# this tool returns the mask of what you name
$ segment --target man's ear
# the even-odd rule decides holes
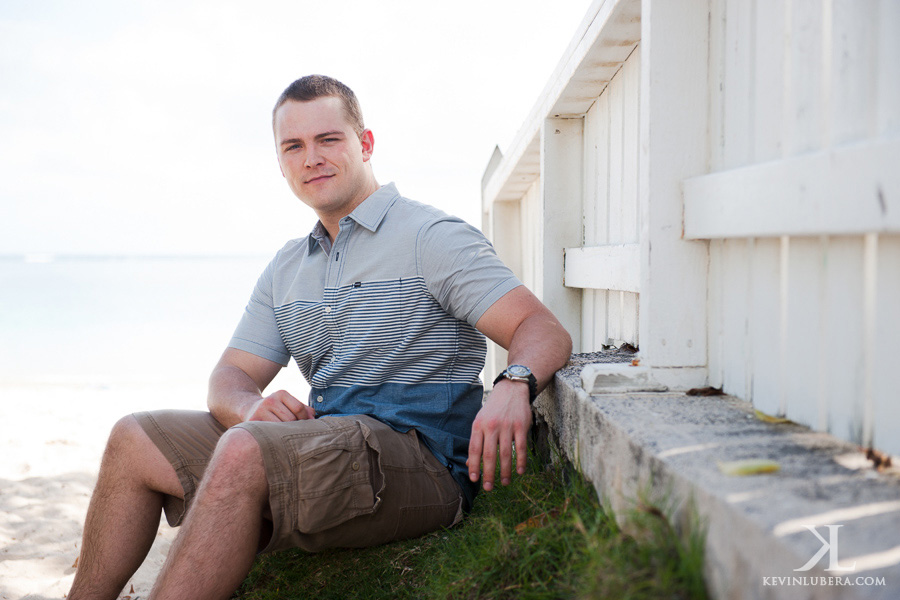
[[[360,136],[360,140],[362,148],[362,153],[364,162],[369,160],[371,158],[374,148],[374,137],[372,131],[366,128]]]

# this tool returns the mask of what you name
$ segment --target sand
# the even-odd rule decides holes
[[[119,417],[132,411],[164,407],[203,408],[204,387],[120,384],[111,386],[43,385],[0,385],[0,551],[0,600],[62,599],[68,591],[75,574],[74,564],[80,551],[83,522],[108,432]],[[122,599],[146,598],[176,532],[163,522],[150,555],[120,595]]]

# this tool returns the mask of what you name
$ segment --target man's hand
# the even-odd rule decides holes
[[[245,420],[250,421],[264,421],[285,422],[315,418],[315,410],[311,407],[304,404],[286,391],[280,390],[256,402],[250,407]]]
[[[504,486],[510,483],[511,476],[513,443],[515,445],[517,474],[525,473],[527,449],[527,435],[532,423],[532,413],[529,401],[528,384],[504,380],[495,385],[486,403],[478,413],[473,423],[467,463],[471,482],[476,482],[480,476],[479,471],[483,459],[483,486],[486,491],[493,490],[498,448],[500,458],[501,482]]]

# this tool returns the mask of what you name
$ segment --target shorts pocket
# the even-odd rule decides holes
[[[289,445],[292,467],[294,474],[292,486],[295,522],[294,529],[309,534],[321,532],[355,517],[374,513],[380,502],[373,485],[373,470],[377,464],[378,456],[376,450],[369,446],[358,423],[339,428],[287,437],[284,442]]]
[[[405,507],[401,508],[396,530],[392,539],[399,540],[414,538],[444,527],[450,527],[461,520],[461,497],[446,504],[441,504]]]

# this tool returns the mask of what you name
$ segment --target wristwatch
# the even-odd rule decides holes
[[[537,395],[537,382],[535,377],[529,368],[525,366],[516,364],[509,366],[499,374],[492,384],[496,385],[501,379],[508,379],[512,381],[524,382],[528,384],[529,392],[529,404],[533,403]]]

